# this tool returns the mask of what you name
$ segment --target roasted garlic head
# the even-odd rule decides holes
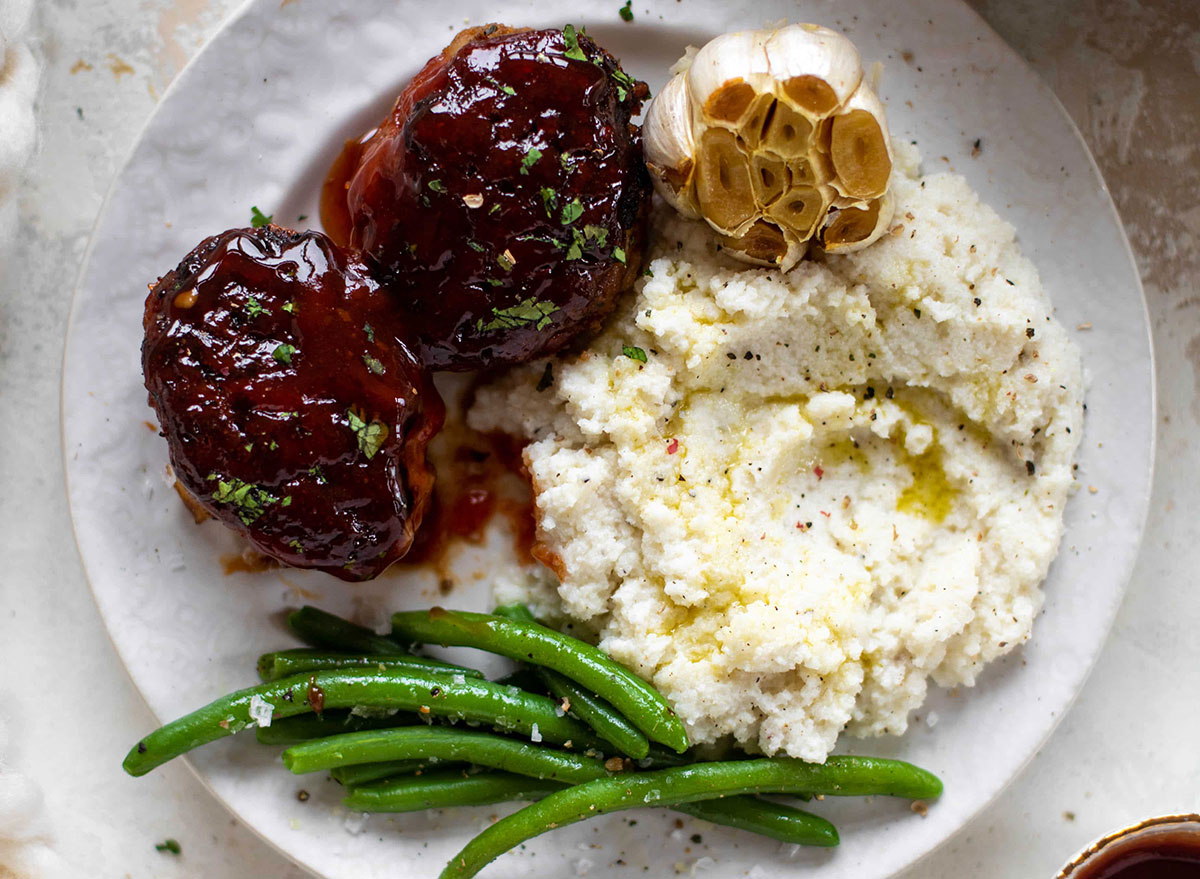
[[[892,200],[888,192],[892,155],[883,105],[864,80],[859,52],[846,36],[814,24],[792,24],[773,30],[734,32],[717,37],[675,67],[678,71],[648,106],[643,129],[645,158],[658,192],[685,217],[706,220],[734,256],[752,263],[790,269],[814,240],[829,252],[849,252],[869,245],[885,231],[892,218]]]

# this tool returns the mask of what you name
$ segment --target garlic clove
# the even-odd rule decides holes
[[[719,236],[722,248],[738,259],[752,264],[781,269],[786,272],[802,259],[807,249],[807,242],[801,241],[795,236],[786,233],[769,220],[758,219],[739,237]]]
[[[724,128],[709,128],[702,136],[699,143],[695,175],[696,197],[703,216],[714,229],[727,235],[735,235],[753,219],[757,212],[752,186],[750,165],[746,155],[740,148],[735,135]]]
[[[758,95],[771,91],[766,59],[762,49],[763,32],[743,31],[721,35],[709,42],[697,52],[686,74],[697,125],[723,125],[733,128],[746,116]]]
[[[700,211],[694,197],[692,183],[695,147],[690,106],[685,77],[676,76],[667,83],[648,107],[642,129],[644,152],[647,166],[657,191],[674,208],[689,219],[700,219]]]
[[[758,205],[763,208],[778,199],[789,185],[789,174],[788,167],[781,158],[765,151],[757,151],[751,157],[752,183],[754,195]]]
[[[865,84],[861,84],[849,99],[841,112],[832,118],[829,153],[834,171],[833,184],[841,196],[865,199],[879,198],[886,190],[892,168],[892,155],[888,130],[883,106],[879,99]]]
[[[774,110],[767,122],[761,140],[762,147],[768,149],[785,158],[805,157],[810,152],[814,130],[813,124],[804,116],[782,101],[777,101]]]
[[[810,237],[825,214],[832,200],[832,193],[822,187],[795,185],[765,211],[767,216],[777,221],[781,226],[794,232],[800,239],[805,240]]]
[[[782,94],[795,109],[815,120],[831,114],[844,104],[859,86],[863,75],[860,55],[852,42],[842,34],[824,27],[808,24],[794,24],[777,29],[765,42],[764,47],[770,75],[780,83]]]
[[[828,154],[818,149],[814,149],[805,157],[787,162],[793,183],[813,185],[819,183],[828,184],[833,180],[834,174],[832,162]]]
[[[743,118],[738,128],[738,135],[750,151],[756,150],[761,144],[765,131],[773,116],[776,108],[776,100],[772,94],[762,94],[757,98]]]
[[[848,253],[863,249],[878,240],[890,226],[894,213],[894,199],[890,191],[881,197],[865,203],[842,199],[835,202],[818,235],[819,242],[828,253]]]

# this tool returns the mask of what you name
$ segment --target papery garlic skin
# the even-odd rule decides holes
[[[691,185],[694,168],[695,146],[690,106],[685,77],[675,75],[655,98],[656,108],[653,113],[647,112],[642,126],[643,146],[648,168],[656,190],[672,207],[690,219],[699,219],[701,215]]]
[[[810,239],[831,252],[859,249],[878,239],[892,219],[892,205],[885,198],[892,168],[892,154],[883,104],[863,77],[862,61],[853,43],[841,33],[813,24],[793,24],[774,29],[726,33],[684,56],[672,67],[673,77],[647,108],[643,131],[645,158],[658,192],[685,217],[703,219],[720,235],[723,248],[742,261],[789,270],[805,253]]]

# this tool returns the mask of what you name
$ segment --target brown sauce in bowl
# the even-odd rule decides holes
[[[1179,816],[1154,820],[1100,841],[1060,873],[1058,879],[1200,879],[1200,816]]]
[[[1146,844],[1103,861],[1076,874],[1081,879],[1200,879],[1200,843],[1194,840],[1190,843],[1172,843],[1168,841],[1148,840]]]

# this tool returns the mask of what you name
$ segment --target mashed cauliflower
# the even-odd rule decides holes
[[[540,552],[558,576],[556,609],[593,631],[603,649],[654,683],[670,700],[696,743],[728,736],[767,752],[823,761],[844,728],[857,735],[900,734],[929,685],[971,685],[986,663],[1027,640],[1041,603],[1040,584],[1057,550],[1081,425],[1083,392],[1079,354],[1055,319],[1034,267],[1018,253],[1013,231],[954,174],[919,177],[910,171],[893,182],[898,207],[891,235],[861,253],[802,263],[789,273],[747,267],[722,256],[707,228],[661,211],[649,270],[603,333],[581,355],[516,370],[480,391],[468,418],[473,428],[522,436],[535,491]]]

